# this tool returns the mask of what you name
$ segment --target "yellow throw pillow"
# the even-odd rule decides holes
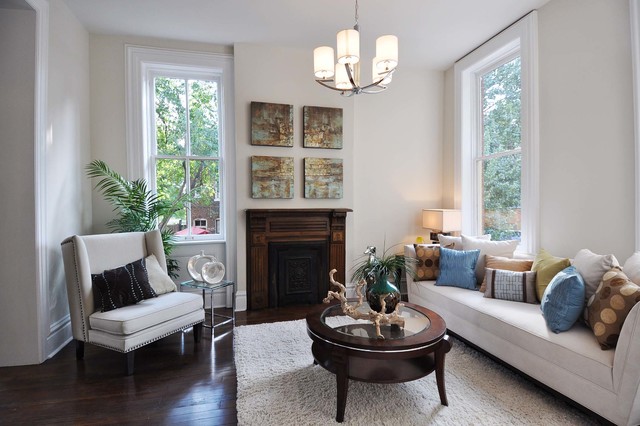
[[[533,260],[520,259],[516,259],[498,256],[486,255],[485,262],[485,267],[497,270],[503,270],[521,272],[531,271],[533,263]],[[486,276],[481,285],[480,291],[484,293],[486,289]]]
[[[554,277],[558,273],[571,265],[569,259],[556,257],[552,255],[542,248],[537,255],[533,263],[532,270],[536,272],[536,294],[539,302],[541,300],[546,288]]]

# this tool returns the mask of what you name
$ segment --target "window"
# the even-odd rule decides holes
[[[477,141],[480,145],[476,151],[475,168],[480,171],[481,177],[478,181],[479,216],[481,220],[479,233],[491,235],[493,240],[520,239],[521,235],[521,124],[520,116],[521,112],[521,66],[520,55],[497,67],[480,76],[482,112],[482,132]]]
[[[226,147],[233,143],[232,123],[233,107],[232,56],[127,46],[127,130],[128,166],[130,179],[144,177],[159,197],[176,204],[176,208],[160,219],[159,228],[172,230],[178,241],[225,240],[228,224],[226,219],[234,216],[228,209],[233,203],[233,192],[225,190],[229,184],[225,176],[225,161],[232,160]]]
[[[520,243],[519,251],[537,252],[538,216],[538,146],[536,12],[532,12],[456,63],[454,70],[456,81],[455,147],[456,165],[456,207],[463,210],[463,233],[472,235],[491,234],[493,240],[519,239]]]
[[[167,200],[187,199],[186,206],[161,219],[161,226],[172,230],[175,235],[189,237],[217,234],[217,228],[207,228],[206,223],[216,223],[220,218],[220,173],[219,108],[218,79],[207,80],[159,76],[154,78],[155,131],[152,143],[153,175],[155,187],[158,195]],[[192,222],[192,217],[204,218]]]

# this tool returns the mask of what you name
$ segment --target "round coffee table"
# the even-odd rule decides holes
[[[382,325],[381,332],[386,339],[376,339],[375,326],[367,321],[357,321],[343,314],[340,304],[336,303],[330,305],[321,305],[310,312],[306,317],[308,335],[313,339],[312,348],[314,362],[336,375],[337,387],[337,407],[336,422],[342,422],[344,417],[349,379],[375,383],[397,383],[411,381],[424,377],[435,370],[437,385],[441,403],[447,405],[444,377],[445,354],[451,349],[451,343],[446,332],[446,322],[436,313],[423,307],[406,302],[399,312],[405,320],[405,328],[394,325]],[[360,308],[365,312],[370,308],[364,303]]]

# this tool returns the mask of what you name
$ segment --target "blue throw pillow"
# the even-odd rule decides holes
[[[435,284],[437,286],[453,286],[462,288],[475,290],[477,283],[475,273],[475,268],[481,250],[472,250],[466,251],[449,249],[440,247],[440,273]]]
[[[545,290],[542,297],[541,304],[541,309],[548,327],[555,333],[569,330],[581,315],[584,309],[585,299],[585,284],[582,277],[573,266],[569,266],[555,275]]]

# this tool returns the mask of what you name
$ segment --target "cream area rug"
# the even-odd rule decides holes
[[[401,384],[373,384],[349,380],[344,425],[579,425],[599,424],[596,420],[556,398],[457,340],[453,340],[453,349],[446,355],[445,380],[449,407],[440,404],[434,373],[421,379]],[[305,320],[235,327],[234,332],[234,347],[238,386],[237,405],[239,425],[323,425],[336,424],[336,380],[334,375],[320,366],[314,365],[311,350],[311,341],[306,332]]]

